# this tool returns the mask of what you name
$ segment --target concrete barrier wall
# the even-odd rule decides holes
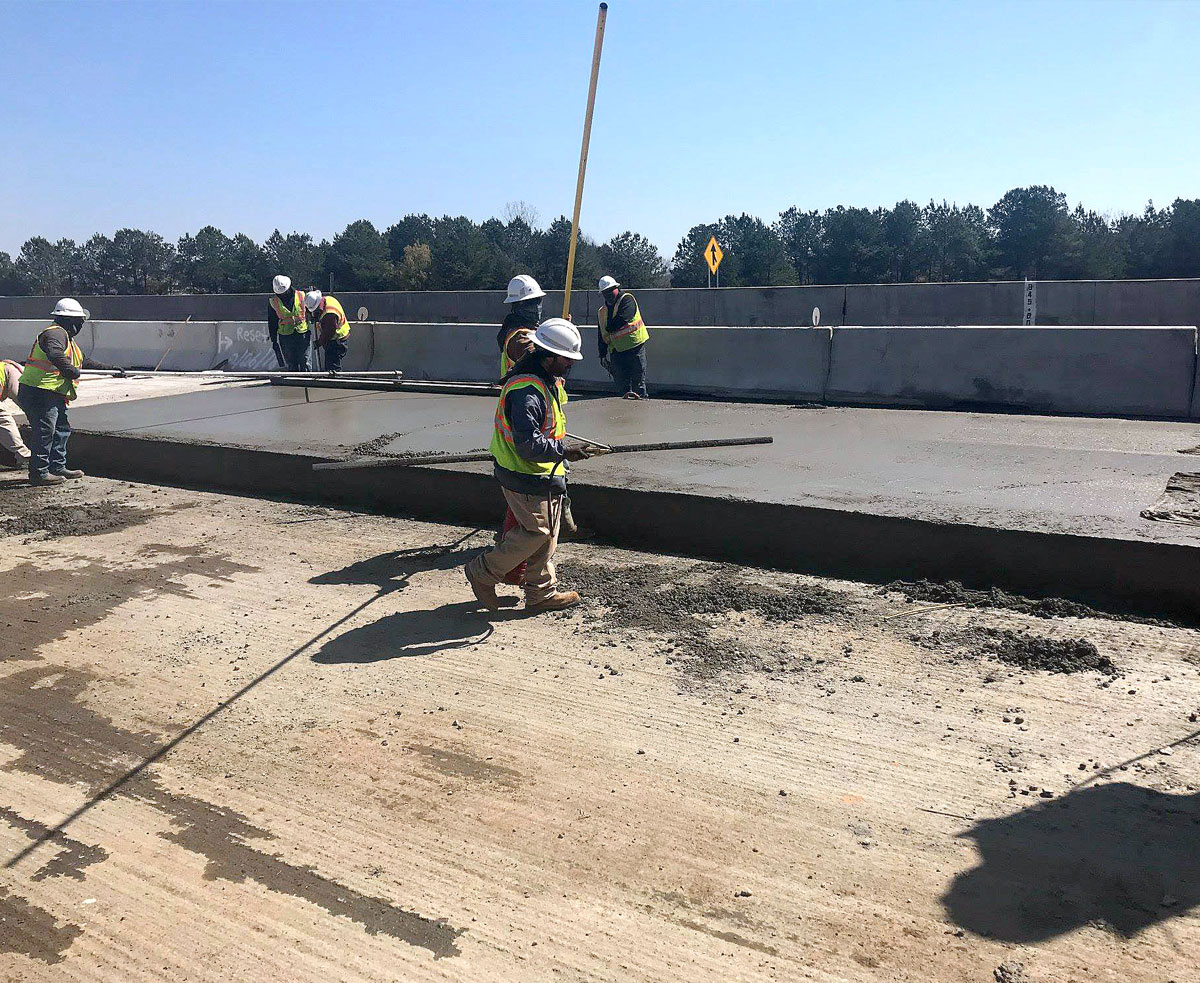
[[[820,307],[823,325],[1019,325],[1023,311],[1020,281],[1001,282],[698,289],[634,289],[649,324],[689,326],[810,326],[812,307]],[[1200,322],[1200,279],[1171,280],[1038,281],[1038,323],[1045,325],[1195,325]],[[502,291],[334,292],[351,316],[364,305],[374,321],[424,323],[497,323],[505,311]],[[98,320],[233,321],[266,321],[266,286],[263,293],[237,295],[95,296],[80,298]],[[0,297],[0,319],[45,318],[56,297]],[[594,324],[598,296],[590,290],[572,292],[572,314],[578,324]],[[547,315],[562,311],[562,293],[552,290],[544,304]]]
[[[100,362],[125,366],[157,367],[166,370],[196,371],[210,368],[214,365],[217,342],[215,322],[189,323],[154,321],[92,321],[94,336],[92,347],[84,349],[86,354]]]
[[[996,282],[991,283],[870,285],[850,286],[846,288],[845,317],[838,324],[874,326],[963,325],[993,325],[1020,322],[1023,299],[1023,284],[1018,282]],[[1091,323],[1089,306],[1087,320],[1078,323]]]
[[[1196,329],[1164,327],[891,327],[843,326],[831,328],[654,326],[649,351],[651,389],[661,393],[730,398],[773,398],[853,404],[945,408],[1007,409],[1034,412],[1200,418]],[[131,367],[182,370],[208,369],[225,362],[230,369],[273,369],[276,364],[264,324],[257,321],[162,322],[89,321],[79,339],[86,354],[100,361]],[[352,330],[347,369],[403,370],[407,378],[493,382],[499,371],[495,324],[357,323]],[[23,359],[46,320],[0,321],[0,357]],[[605,389],[611,383],[595,355],[595,330],[584,329],[585,359],[572,374],[572,384],[580,390]]]
[[[1196,368],[1196,329],[1144,327],[1083,328],[1029,328],[1003,327],[920,327],[898,328],[846,327],[835,330],[826,399],[835,402],[939,408],[1003,408],[1037,412],[1185,417],[1190,413]]]
[[[48,318],[20,320],[0,320],[0,359],[18,360],[22,362],[29,356],[34,340],[39,333],[54,322]],[[94,322],[88,321],[76,339],[85,354],[90,353],[94,345]]]

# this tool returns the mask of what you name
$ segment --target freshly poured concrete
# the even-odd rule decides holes
[[[1200,442],[1200,427],[1183,423],[840,408],[804,409],[773,405],[575,398],[568,406],[570,431],[611,443],[771,435],[776,442],[770,446],[637,454],[594,459],[574,466],[573,482],[853,511],[936,522],[1200,545],[1200,528],[1142,520],[1138,513],[1159,497],[1169,477],[1195,460],[1177,453]],[[386,451],[461,452],[488,446],[494,402],[490,397],[378,393],[240,386],[234,389],[212,387],[190,394],[79,408],[72,416],[77,429],[331,457],[349,456],[351,447],[386,433],[398,433]],[[374,471],[380,482],[399,481],[403,471]],[[480,473],[486,465],[446,467]]]

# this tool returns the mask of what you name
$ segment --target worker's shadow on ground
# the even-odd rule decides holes
[[[346,632],[330,640],[313,657],[313,661],[320,664],[372,663],[392,659],[425,656],[444,651],[469,647],[486,641],[492,635],[494,621],[518,615],[518,612],[484,613],[473,599],[432,609],[396,612],[367,625]]]
[[[403,590],[413,575],[423,572],[452,569],[463,565],[480,551],[480,547],[463,547],[457,543],[447,546],[424,547],[408,550],[390,551],[311,578],[309,583],[316,585],[368,585],[377,587],[381,595]]]
[[[396,612],[367,625],[352,629],[330,640],[312,657],[314,662],[324,664],[371,663],[389,659],[425,656],[441,651],[471,646],[487,640],[493,632],[492,622],[518,616],[516,611],[484,614],[475,600],[471,599],[433,609]],[[427,571],[455,569],[480,552],[480,547],[460,547],[469,536],[448,546],[388,552],[312,578],[309,583],[320,585],[372,585],[378,588],[380,597],[403,590],[413,575]],[[470,590],[464,578],[461,586],[469,599]]]
[[[1006,817],[978,822],[961,836],[975,840],[982,855],[981,866],[957,876],[942,902],[957,925],[983,936],[1018,943],[1040,942],[1092,923],[1128,937],[1157,922],[1184,915],[1200,903],[1200,794],[1172,795],[1124,783],[1089,786]]]

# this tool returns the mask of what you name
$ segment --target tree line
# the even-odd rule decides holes
[[[698,287],[709,283],[703,248],[714,235],[726,254],[719,274],[722,286],[770,286],[821,283],[941,282],[998,279],[1108,279],[1200,276],[1200,199],[1178,199],[1162,210],[1149,203],[1141,215],[1106,216],[1080,205],[1071,210],[1064,194],[1044,185],[1010,190],[990,208],[932,202],[922,207],[906,199],[889,208],[786,209],[771,224],[745,213],[690,228],[668,262],[645,236],[629,230],[601,243],[581,234],[573,286],[587,289],[605,272],[632,287]],[[207,226],[172,243],[153,232],[121,228],[111,237],[97,233],[83,243],[34,237],[25,242],[16,258],[0,251],[0,295],[20,295],[266,292],[272,275],[285,271],[297,285],[350,291],[500,289],[517,273],[531,273],[547,288],[563,285],[571,222],[563,215],[542,228],[535,211],[521,202],[507,206],[504,216],[479,223],[465,217],[409,215],[382,231],[365,218],[351,223],[329,242],[301,232],[275,232],[262,243]]]

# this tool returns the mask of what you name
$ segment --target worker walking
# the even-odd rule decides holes
[[[42,331],[36,338],[19,380],[17,399],[30,424],[32,447],[28,463],[31,485],[54,485],[84,476],[83,470],[67,469],[67,446],[71,431],[67,405],[77,397],[76,384],[82,369],[110,369],[115,367],[86,358],[74,339],[79,333],[90,314],[74,298],[64,298],[58,301],[52,313],[55,323]]]
[[[21,437],[18,427],[12,413],[4,403],[8,400],[16,401],[22,366],[15,362],[5,360],[0,363],[0,448],[4,453],[4,459],[0,461],[0,467],[25,470],[28,466],[31,454]]]
[[[531,350],[533,336],[542,319],[542,300],[546,295],[536,280],[530,275],[520,274],[509,281],[505,302],[511,306],[496,337],[500,351],[500,377],[507,375],[518,361]]]
[[[332,371],[340,370],[343,359],[348,351],[348,339],[350,332],[350,325],[343,308],[339,301],[331,295],[324,295],[318,290],[311,290],[304,296],[304,305],[316,328],[316,348],[324,352],[323,368]]]
[[[564,609],[580,602],[575,591],[559,591],[553,557],[557,544],[567,483],[567,463],[588,457],[586,449],[565,447],[566,423],[561,381],[573,363],[582,359],[580,332],[564,318],[551,318],[538,326],[532,340],[533,348],[505,376],[495,414],[491,449],[495,476],[517,524],[507,529],[495,547],[469,561],[464,571],[477,599],[489,609],[499,608],[496,585],[522,563],[526,564],[524,583],[526,612],[532,613]]]
[[[291,278],[281,274],[274,277],[272,287],[274,292],[268,303],[268,330],[279,368],[291,371],[311,371],[309,325],[305,315],[303,291],[293,289]]]
[[[598,311],[598,343],[600,360],[613,377],[619,395],[632,399],[644,399],[648,396],[646,386],[646,369],[647,365],[645,348],[649,335],[634,296],[621,288],[616,278],[606,275],[600,280],[598,290],[605,304]]]

